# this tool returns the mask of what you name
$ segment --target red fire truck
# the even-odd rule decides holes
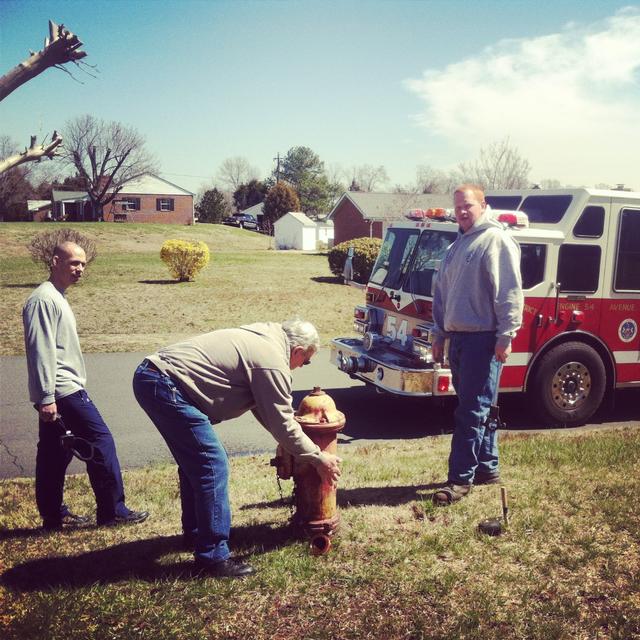
[[[608,391],[640,384],[640,192],[575,188],[551,190],[538,189],[488,192],[486,198],[494,216],[501,220],[521,247],[521,270],[525,299],[523,323],[512,345],[512,353],[502,371],[499,392],[527,392],[545,423],[576,425],[586,422],[599,408]],[[366,302],[354,309],[354,336],[332,340],[331,360],[340,370],[383,391],[406,396],[443,396],[455,394],[447,364],[434,363],[431,354],[432,306],[433,283],[447,247],[454,241],[458,228],[451,211],[439,210],[411,210],[405,220],[389,225],[366,289]]]

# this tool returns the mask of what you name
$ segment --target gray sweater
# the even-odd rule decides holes
[[[290,349],[287,337],[279,323],[256,323],[238,328],[213,331],[164,348],[157,353],[147,357],[159,370],[171,377],[194,404],[215,423],[233,418],[251,410],[259,421],[290,454],[309,459],[317,458],[320,450],[302,430],[295,420],[292,405],[292,381],[289,363]]]
[[[460,233],[448,250],[438,272],[433,299],[434,339],[442,342],[449,332],[468,332],[495,331],[498,345],[507,347],[521,325],[523,309],[523,297],[520,270],[520,247],[504,230],[502,225],[485,212],[466,233]]]
[[[83,389],[86,383],[86,372],[77,332],[75,317],[65,296],[50,281],[46,281],[34,290],[25,303],[22,311],[28,371],[29,395],[32,402],[39,405],[45,405]]]

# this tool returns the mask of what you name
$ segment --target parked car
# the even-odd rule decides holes
[[[257,221],[253,215],[247,214],[235,214],[228,217],[223,220],[223,224],[229,225],[252,230],[258,230],[258,225]]]

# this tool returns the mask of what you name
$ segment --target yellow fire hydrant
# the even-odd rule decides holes
[[[278,478],[287,479],[293,477],[294,485],[295,510],[291,523],[296,534],[309,538],[312,553],[320,555],[328,552],[331,546],[331,538],[339,528],[340,516],[337,507],[337,489],[323,482],[312,464],[297,461],[279,445],[276,452],[276,457],[270,463],[277,468]],[[338,411],[332,398],[319,387],[314,387],[313,391],[302,400],[295,415],[296,420],[302,429],[321,450],[336,455],[337,451],[337,433],[344,428],[346,420],[344,414]]]

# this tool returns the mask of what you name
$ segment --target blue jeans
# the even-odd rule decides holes
[[[458,397],[458,405],[454,414],[455,427],[450,451],[448,479],[449,483],[463,485],[472,483],[476,474],[487,475],[498,475],[498,455],[497,430],[488,428],[488,416],[498,382],[501,364],[495,358],[496,337],[494,332],[454,332],[450,334],[449,361],[452,373],[452,382]]]
[[[130,512],[126,506],[121,471],[112,434],[85,390],[81,390],[62,398],[56,399],[57,408],[66,428],[76,436],[85,439],[95,447],[93,459],[86,461],[87,472],[96,500],[96,521],[100,524],[113,520],[116,515],[123,516]],[[63,493],[66,470],[73,456],[60,443],[61,429],[58,423],[39,421],[39,439],[37,447],[35,488],[37,506],[44,521],[53,524],[57,523],[68,510],[63,503]]]
[[[231,516],[228,492],[229,467],[227,454],[216,434],[208,417],[191,403],[169,376],[161,373],[146,360],[136,370],[133,380],[133,388],[136,399],[152,421],[166,442],[178,466],[182,512],[182,526],[185,533],[196,533],[195,558],[203,562],[216,562],[226,560],[230,555],[228,544],[231,524]]]

